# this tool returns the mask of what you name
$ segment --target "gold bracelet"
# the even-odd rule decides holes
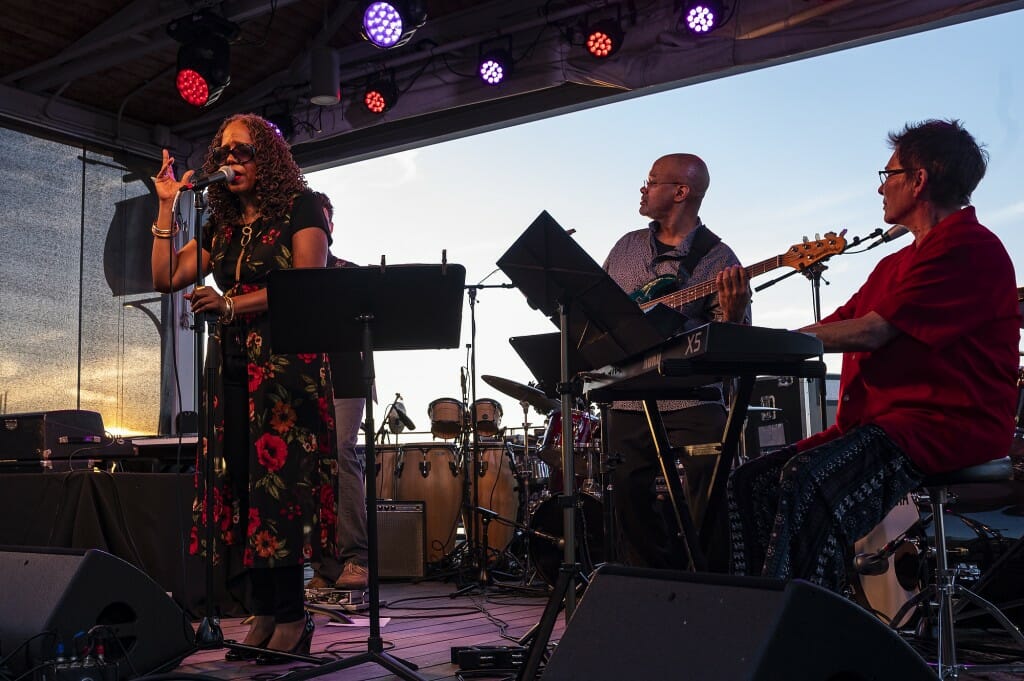
[[[180,232],[180,226],[175,222],[173,229],[163,230],[157,227],[156,220],[152,224],[151,231],[154,236],[158,238],[165,239],[173,238],[175,236]]]
[[[225,294],[223,297],[227,309],[220,319],[221,323],[226,325],[233,322],[235,314],[234,302],[231,296]]]

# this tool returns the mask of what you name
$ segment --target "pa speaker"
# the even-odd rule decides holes
[[[591,582],[541,677],[545,681],[575,680],[608,681],[626,679],[699,679],[703,681],[892,681],[934,681],[935,675],[917,653],[876,618],[839,595],[800,580],[785,582],[764,579],[633,569],[605,565]]]
[[[0,657],[8,657],[12,678],[55,658],[59,643],[67,656],[88,642],[88,637],[105,642],[105,661],[117,665],[120,680],[147,674],[173,666],[194,649],[191,627],[183,612],[165,592],[146,575],[125,561],[99,550],[57,552],[53,549],[27,550],[23,548],[0,548]]]

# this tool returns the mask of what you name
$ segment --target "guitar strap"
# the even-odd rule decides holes
[[[709,230],[702,222],[697,228],[688,253],[680,260],[677,278],[681,286],[687,282],[699,261],[705,257],[712,248],[720,242],[721,238]]]

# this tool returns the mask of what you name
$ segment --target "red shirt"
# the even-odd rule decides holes
[[[872,423],[883,428],[923,473],[932,474],[957,469],[1008,455],[1014,426],[1020,319],[1013,265],[999,239],[976,220],[974,207],[967,207],[942,220],[918,243],[914,243],[880,261],[861,289],[845,304],[821,322],[858,318],[873,310],[902,333],[877,351],[844,353],[836,425],[796,444],[800,452],[835,438],[856,427]]]

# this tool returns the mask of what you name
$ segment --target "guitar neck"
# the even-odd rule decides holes
[[[708,296],[716,292],[715,280],[711,279],[650,301],[641,305],[641,309],[648,309],[659,303],[676,308]],[[782,256],[780,255],[759,262],[744,268],[745,273],[749,279],[760,275],[782,266]]]

